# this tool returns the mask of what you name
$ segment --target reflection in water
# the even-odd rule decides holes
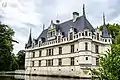
[[[26,76],[22,75],[0,75],[0,80],[91,80],[89,79],[80,79],[66,78],[54,77],[50,77],[36,76],[28,76],[24,75]]]
[[[47,77],[35,76],[27,76],[26,75],[25,80],[81,80],[79,79],[67,78],[54,77]]]

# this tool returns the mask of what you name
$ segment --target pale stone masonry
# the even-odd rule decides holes
[[[85,15],[84,6],[83,7],[83,15],[79,17],[79,13],[75,12],[73,14],[73,19],[70,20],[63,23],[60,23],[60,21],[58,19],[55,24],[52,20],[48,29],[43,30],[43,31],[37,39],[33,39],[32,41],[31,34],[31,30],[28,42],[25,47],[26,51],[25,58],[25,73],[28,74],[48,75],[55,75],[74,76],[85,77],[89,77],[91,76],[91,72],[88,69],[96,67],[99,61],[98,55],[103,52],[107,51],[108,48],[110,48],[110,44],[112,43],[111,37],[108,33],[105,23],[105,16],[103,16],[103,20],[104,22],[102,31],[101,31],[98,29],[94,29],[87,19]]]

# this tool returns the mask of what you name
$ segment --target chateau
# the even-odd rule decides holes
[[[85,14],[84,5],[83,6],[83,13],[80,17],[78,12],[73,12],[73,19],[61,23],[60,20],[56,20],[56,22],[51,21],[51,23],[48,28],[42,31],[42,32],[37,39],[32,39],[31,34],[31,30],[29,37],[28,42],[25,46],[26,53],[25,56],[25,73],[28,74],[47,75],[73,76],[86,77],[90,77],[91,75],[91,73],[89,69],[97,67],[98,63],[99,63],[99,59],[98,55],[103,52],[105,52],[109,47],[110,49],[110,45],[112,42],[111,35],[108,34],[108,30],[107,30],[105,22],[105,17],[103,13],[103,28],[101,31],[98,29],[97,28],[95,29],[87,19]]]

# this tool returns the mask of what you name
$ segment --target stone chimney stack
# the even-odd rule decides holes
[[[79,16],[79,13],[77,12],[73,12],[73,22],[75,22]]]

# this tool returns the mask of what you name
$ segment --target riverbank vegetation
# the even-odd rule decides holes
[[[105,53],[100,54],[99,57],[100,57],[99,60],[99,67],[98,69],[94,69],[92,70],[92,74],[96,76],[91,77],[93,78],[97,76],[97,78],[98,76],[100,80],[120,80],[120,25],[118,24],[107,24],[106,26],[109,32],[110,35],[111,33],[112,39],[111,49],[110,49]],[[100,29],[102,29],[102,26],[100,26]]]
[[[4,24],[0,24],[0,71],[9,71],[18,69],[22,69],[20,68],[24,69],[23,65],[24,67],[24,61],[23,63],[24,59],[24,55],[25,57],[24,53],[25,55],[24,51],[20,51],[17,55],[16,57],[15,54],[11,51],[13,51],[13,43],[12,45],[13,42],[18,43],[16,40],[13,40],[14,33],[15,33],[9,26]]]

